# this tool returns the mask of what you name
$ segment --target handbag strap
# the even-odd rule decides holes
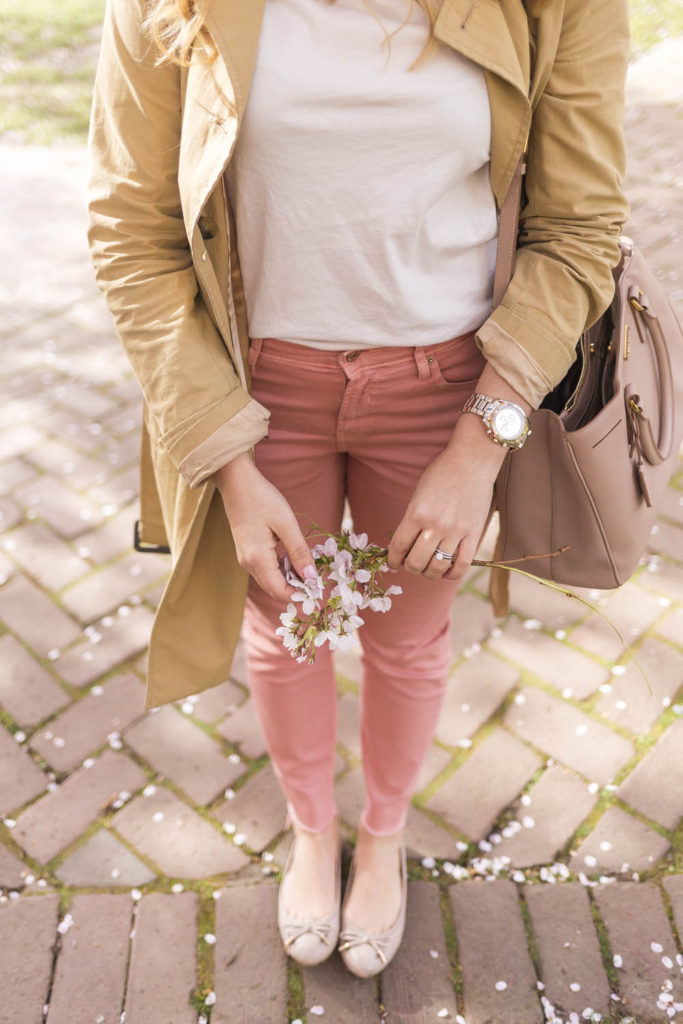
[[[493,309],[499,305],[508,287],[513,273],[517,241],[523,176],[526,170],[526,148],[518,162],[500,211],[493,291]],[[492,567],[490,571],[488,593],[495,617],[505,616],[509,610],[509,572],[502,568]],[[496,542],[493,561],[499,557],[501,536],[499,532]]]
[[[523,176],[526,170],[526,150],[519,159],[500,211],[493,291],[493,309],[497,307],[501,301],[510,282],[513,273],[517,240]]]

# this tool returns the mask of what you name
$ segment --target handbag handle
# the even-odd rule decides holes
[[[659,372],[660,394],[660,418],[659,439],[655,440],[650,419],[639,404],[639,396],[631,394],[627,396],[627,402],[630,406],[630,413],[638,419],[640,443],[643,455],[652,466],[669,459],[672,450],[674,429],[674,386],[670,357],[660,322],[655,312],[651,309],[647,298],[636,284],[629,288],[628,296],[641,340],[645,340],[640,328],[639,317],[651,341]],[[509,285],[513,272],[517,241],[523,176],[526,170],[526,148],[516,166],[512,179],[500,210],[493,292],[493,310],[499,305]]]
[[[640,446],[645,457],[651,465],[656,465],[668,459],[672,451],[674,427],[674,391],[673,376],[670,358],[660,321],[650,306],[647,298],[635,283],[628,289],[628,301],[634,312],[634,316],[641,340],[645,341],[638,322],[640,317],[652,344],[658,369],[660,396],[660,414],[659,439],[655,440],[650,419],[639,404],[639,396],[631,395],[627,400],[636,404],[631,407],[638,419]]]

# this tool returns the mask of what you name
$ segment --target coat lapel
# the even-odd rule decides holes
[[[495,73],[526,96],[528,92],[529,67],[528,48],[528,33],[520,32],[520,27],[527,21],[521,0],[515,0],[505,6],[511,10],[510,23],[507,19],[500,0],[444,0],[436,20],[435,36],[483,67]]]
[[[529,37],[527,15],[521,0],[507,0],[504,6],[499,0],[444,0],[435,23],[435,37],[484,68],[489,95],[492,123],[491,162],[491,183],[499,208],[502,204],[518,160],[524,148],[531,122]]]
[[[210,65],[197,59],[188,69],[185,87],[183,125],[180,144],[179,181],[183,204],[183,212],[188,238],[194,239],[197,221],[227,162],[243,116],[254,67],[265,0],[214,0],[208,9],[206,23],[219,55]]]
[[[265,0],[212,0],[207,12],[206,24],[226,66],[233,86],[239,122],[244,112],[254,68],[265,4]]]

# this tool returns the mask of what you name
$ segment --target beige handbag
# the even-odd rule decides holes
[[[645,549],[676,461],[683,430],[683,333],[667,298],[645,259],[629,238],[621,237],[621,259],[614,271],[615,293],[611,306],[577,343],[577,358],[566,376],[529,417],[532,432],[521,449],[507,454],[495,484],[494,498],[501,520],[494,560],[505,562],[547,552],[549,557],[525,559],[519,568],[560,584],[607,589],[621,585],[633,574]],[[521,161],[501,212],[493,307],[499,303],[511,278],[517,235],[523,165]],[[492,569],[489,592],[496,614],[506,614],[509,572]],[[550,558],[550,553],[567,546],[567,550]]]

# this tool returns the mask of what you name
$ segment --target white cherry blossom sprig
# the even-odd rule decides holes
[[[391,608],[392,596],[402,593],[402,587],[395,585],[385,586],[381,575],[388,571],[387,549],[368,542],[367,533],[356,534],[345,531],[338,535],[328,535],[326,540],[312,548],[311,552],[318,574],[308,579],[300,579],[293,570],[288,555],[281,562],[286,581],[297,590],[280,618],[282,625],[276,629],[276,634],[282,636],[284,645],[299,662],[314,663],[316,649],[327,642],[331,650],[346,650],[353,644],[356,630],[366,622],[358,613],[363,610],[386,612]],[[326,598],[325,591],[331,581],[334,585]]]

